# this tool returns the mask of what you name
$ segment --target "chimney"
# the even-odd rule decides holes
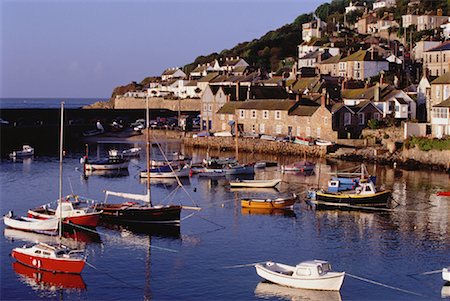
[[[236,83],[236,101],[239,101],[240,84],[239,81]]]
[[[322,89],[321,98],[321,106],[324,107],[325,107],[326,103],[326,89]]]
[[[380,86],[383,85],[384,73],[385,72],[381,72],[380,77],[379,84]]]
[[[300,101],[300,96],[297,92],[296,97],[295,99],[297,103],[298,102]]]
[[[378,83],[376,83],[374,90],[374,100],[375,102],[379,102],[380,100],[380,84]]]

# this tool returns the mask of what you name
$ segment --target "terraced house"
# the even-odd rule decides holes
[[[385,60],[380,58],[377,52],[373,51],[365,50],[360,50],[346,57],[342,58],[339,62],[339,76],[350,79],[362,80],[378,75],[382,70],[386,71],[389,70],[389,63]]]

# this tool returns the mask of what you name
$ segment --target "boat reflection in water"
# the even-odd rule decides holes
[[[179,186],[178,182],[176,178],[151,178],[150,183],[151,185],[156,186],[164,187]],[[182,178],[178,178],[178,179],[182,185],[187,186],[191,184],[190,179],[185,177],[180,177]],[[139,178],[139,180],[141,184],[145,184],[147,183],[147,179],[145,178]]]
[[[165,238],[170,238],[177,239],[181,237],[180,229],[180,225],[168,225],[148,224],[144,225],[134,224],[125,224],[127,223],[117,224],[103,222],[101,225],[106,228],[112,230],[123,232],[131,232],[135,234],[144,234],[150,236],[160,237]]]
[[[64,227],[64,230],[62,234],[63,238],[62,243],[69,247],[73,248],[82,246],[88,243],[100,243],[101,239],[98,233],[90,232],[76,229],[72,228]],[[20,240],[29,243],[34,243],[38,242],[50,244],[57,244],[58,240],[57,236],[52,236],[30,232],[27,232],[15,229],[5,228],[4,231],[4,235],[7,239],[12,240]]]
[[[56,291],[60,289],[79,290],[86,290],[86,285],[81,275],[79,274],[54,273],[52,272],[40,270],[26,266],[18,262],[13,262],[12,264],[15,272],[19,275],[22,282],[30,286],[33,290],[46,291]]]
[[[340,293],[337,291],[320,291],[300,289],[287,287],[278,285],[270,282],[262,281],[256,286],[255,291],[255,296],[259,298],[267,299],[272,298],[276,298],[282,300],[287,300],[298,301],[302,300],[315,301],[321,301],[325,300],[330,301],[342,301]]]
[[[244,215],[277,215],[289,217],[296,217],[296,216],[295,212],[291,209],[275,208],[246,208],[242,207],[241,210],[241,214]]]
[[[446,284],[442,286],[441,293],[441,298],[450,298],[450,283],[446,283]]]

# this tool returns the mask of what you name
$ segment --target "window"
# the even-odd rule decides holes
[[[281,112],[279,111],[275,111],[275,119],[279,120],[280,118],[281,120]]]
[[[263,113],[263,119],[268,119],[269,117],[269,111],[268,110],[264,110]]]
[[[300,136],[300,127],[296,127],[296,135],[299,136]]]
[[[436,61],[438,64],[439,60],[439,54],[436,54]]]
[[[317,129],[317,138],[320,138],[321,134],[321,129],[319,126]]]
[[[220,120],[223,120],[221,121],[225,120],[225,115],[223,114],[219,114],[220,116]]]
[[[222,123],[222,129],[223,131],[226,130],[226,123]]]
[[[256,119],[256,110],[252,110],[251,113],[251,117],[252,119]]]
[[[239,110],[240,113],[239,117],[243,119],[245,118],[245,111],[243,110]]]
[[[347,112],[345,113],[344,114],[344,125],[350,125],[351,123],[351,113]]]
[[[311,136],[311,131],[310,127],[306,127],[306,136],[309,137]]]
[[[327,125],[328,125],[328,117],[324,117],[324,124]]]
[[[440,86],[438,86],[440,85],[436,86],[436,98],[440,99],[440,98],[441,92],[440,94],[441,90],[440,92]]]
[[[228,120],[231,120],[229,121],[233,120],[233,115],[230,114],[228,117]]]
[[[276,125],[276,134],[281,134],[282,132],[282,125]]]
[[[212,110],[212,104],[209,104],[208,107],[208,111],[211,112]]]
[[[400,110],[399,106],[397,104],[395,107],[395,112],[399,112]]]
[[[358,124],[360,125],[364,125],[365,121],[364,118],[365,120],[364,115],[364,113],[358,113]]]
[[[407,107],[406,106],[402,106],[402,112],[405,112],[403,113],[407,112]]]
[[[374,115],[374,119],[379,120],[380,118],[380,114],[377,112],[375,112]]]
[[[264,133],[265,131],[265,124],[261,124],[260,123],[259,128],[260,133]]]
[[[256,126],[254,123],[252,126],[252,133],[255,133],[256,131]]]
[[[204,107],[203,108],[205,112],[208,110],[208,104],[204,104]]]

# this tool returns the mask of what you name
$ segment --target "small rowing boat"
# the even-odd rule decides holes
[[[315,167],[315,163],[304,160],[302,161],[296,162],[292,164],[288,165],[282,165],[281,168],[282,172],[309,172],[313,171]]]
[[[442,272],[442,276],[443,280],[448,281],[446,282],[450,282],[450,267],[446,267],[448,268],[443,268]]]
[[[34,148],[33,148],[29,145],[23,145],[22,150],[14,151],[13,152],[9,154],[9,157],[13,159],[18,158],[23,158],[30,157],[34,155]]]
[[[244,208],[262,208],[260,209],[269,208],[287,208],[293,206],[296,201],[297,197],[297,196],[294,192],[291,196],[283,198],[269,199],[271,198],[265,199],[258,199],[254,198],[250,199],[241,199],[241,206]]]
[[[265,180],[242,180],[238,179],[235,181],[230,181],[230,187],[233,188],[272,188],[276,186],[282,181],[281,179]]]
[[[450,191],[441,191],[436,194],[439,196],[450,196]]]

